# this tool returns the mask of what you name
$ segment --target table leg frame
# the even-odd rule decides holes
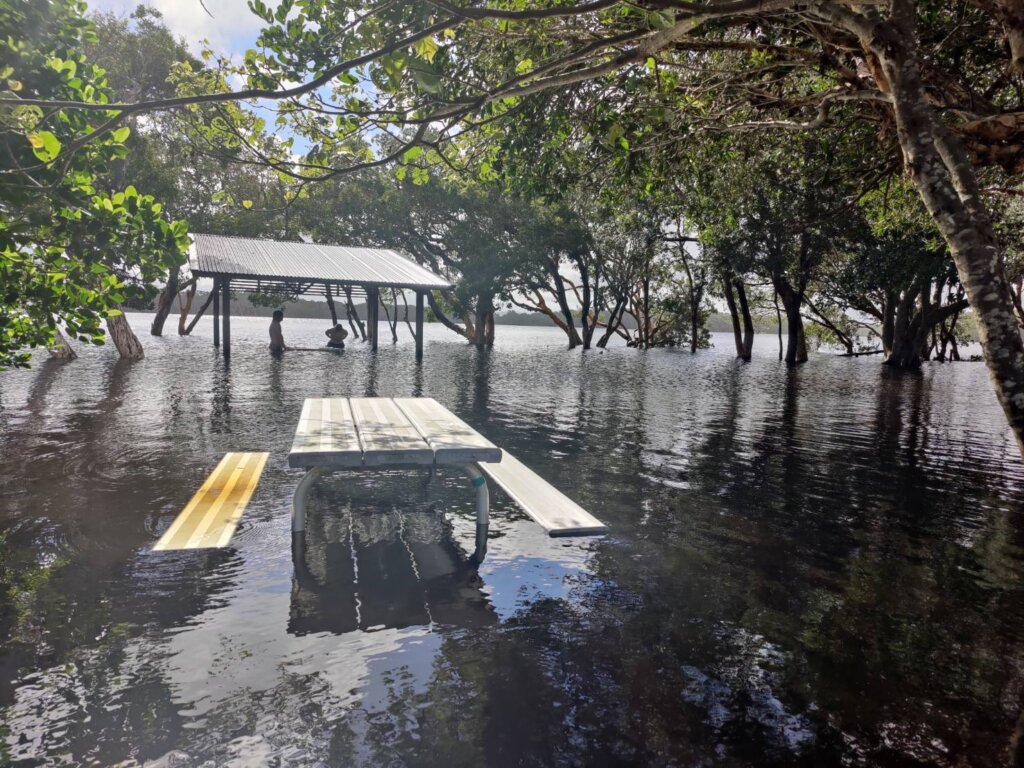
[[[476,556],[481,561],[486,550],[486,540],[489,523],[489,491],[486,478],[476,464],[468,463],[461,468],[470,479],[471,483],[476,489]],[[309,493],[314,482],[331,470],[324,467],[314,467],[307,470],[299,482],[294,493],[292,509],[292,534],[302,534],[305,530],[306,511]],[[293,546],[299,540],[293,538]]]
[[[305,517],[308,495],[313,483],[327,471],[320,467],[309,468],[300,480],[294,493],[292,511],[292,532],[301,532],[305,531]]]

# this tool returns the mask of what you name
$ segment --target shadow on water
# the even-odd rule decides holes
[[[771,342],[749,366],[730,360],[727,340],[709,352],[565,351],[558,333],[501,327],[495,349],[478,351],[429,326],[424,361],[414,361],[411,342],[382,346],[377,355],[354,343],[341,355],[307,354],[268,359],[263,321],[237,318],[230,368],[211,348],[202,323],[193,338],[150,339],[144,362],[118,365],[110,350],[86,350],[74,364],[47,363],[0,376],[0,762],[18,765],[139,763],[180,749],[187,764],[472,765],[1006,765],[1024,688],[1024,473],[980,365],[927,366],[917,375],[897,375],[873,363],[820,357],[792,372],[776,362]],[[611,535],[598,541],[552,540],[495,492],[487,559],[474,561],[473,496],[458,473],[339,473],[317,486],[303,558],[293,561],[288,535],[290,499],[299,475],[284,460],[305,396],[433,396],[611,525]],[[147,551],[226,451],[267,450],[272,456],[230,548],[213,552],[154,553]],[[318,346],[323,330],[315,321],[289,321],[289,343]]]

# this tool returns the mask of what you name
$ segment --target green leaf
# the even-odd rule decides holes
[[[253,206],[253,201],[248,199],[244,199],[241,203],[244,208],[248,210],[252,208]]]
[[[408,149],[403,156],[403,162],[408,163],[414,162],[423,156],[424,148],[421,146],[415,146]]]
[[[129,137],[131,130],[129,126],[124,126],[113,131],[111,135],[113,140],[118,143],[123,143]]]
[[[416,42],[413,47],[417,55],[428,62],[433,62],[435,56],[439,48],[438,44],[434,41],[432,37],[426,37]]]
[[[516,66],[515,71],[517,75],[523,75],[533,70],[533,59],[527,58],[519,62]]]
[[[647,13],[647,17],[648,25],[653,29],[667,29],[672,28],[675,24],[675,14],[670,10],[664,10],[662,11],[652,11]]]
[[[58,156],[61,148],[61,143],[53,133],[48,131],[39,131],[28,135],[29,141],[37,158],[43,162],[47,162],[51,161]]]

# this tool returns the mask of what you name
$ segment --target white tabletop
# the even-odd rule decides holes
[[[445,465],[501,461],[502,451],[432,398],[310,398],[305,401],[288,461],[290,467],[379,467],[440,464]]]

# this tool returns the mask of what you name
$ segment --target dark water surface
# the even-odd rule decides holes
[[[79,361],[0,374],[0,755],[10,765],[106,765],[176,754],[187,765],[481,766],[1006,765],[1024,691],[1024,470],[980,364],[928,365],[921,375],[888,375],[874,359],[820,357],[790,373],[775,360],[774,338],[759,339],[759,357],[747,366],[731,360],[727,336],[710,352],[566,352],[557,330],[499,327],[499,347],[482,355],[432,326],[422,367],[415,365],[408,340],[373,355],[355,344],[341,358],[316,352],[269,359],[264,320],[239,318],[233,322],[235,354],[228,368],[211,349],[207,322],[192,339],[143,337],[148,357],[138,364],[117,363],[112,349],[86,350]],[[610,524],[604,539],[552,540],[495,492],[487,559],[472,568],[473,492],[458,474],[336,474],[314,494],[305,562],[292,563],[289,528],[290,498],[300,473],[286,468],[286,455],[305,396],[432,395]],[[232,545],[223,551],[148,552],[225,451],[270,450],[270,461]],[[313,346],[323,342],[320,321],[286,321],[288,341]]]

